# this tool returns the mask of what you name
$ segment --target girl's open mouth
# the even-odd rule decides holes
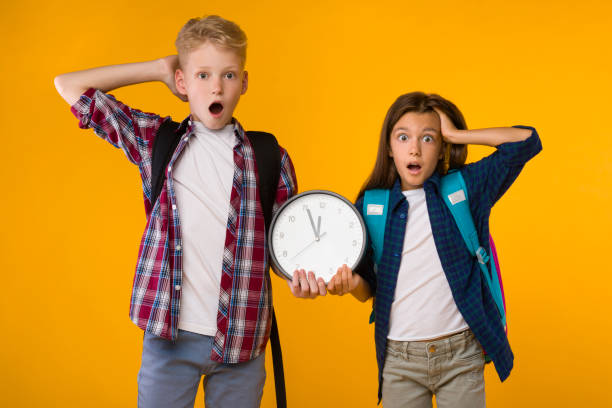
[[[223,106],[222,104],[218,102],[214,102],[209,106],[209,110],[213,117],[217,117],[220,116],[223,110]]]
[[[409,164],[407,167],[410,173],[414,174],[418,174],[421,170],[421,166],[417,164]]]

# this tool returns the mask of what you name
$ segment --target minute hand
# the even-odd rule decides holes
[[[307,211],[310,223],[313,230],[313,232],[315,236],[315,241],[318,241],[320,238],[319,233],[319,229],[316,227],[315,226],[314,222],[310,209],[307,209]],[[320,216],[319,218],[319,226],[320,224]]]

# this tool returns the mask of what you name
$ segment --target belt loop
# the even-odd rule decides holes
[[[453,356],[453,350],[451,338],[447,338],[446,341],[447,341],[450,357],[452,360]]]
[[[409,351],[408,353],[410,342],[408,341],[404,341],[403,343],[402,341],[403,348],[403,352],[405,356],[405,360],[408,361],[409,359]]]

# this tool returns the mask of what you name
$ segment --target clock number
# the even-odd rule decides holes
[[[352,246],[357,246],[357,241],[355,240],[352,241]]]
[[[294,221],[295,223],[295,216],[289,216],[289,222],[293,223]]]
[[[285,235],[284,232],[280,232],[279,235],[280,239],[283,239]]]
[[[321,209],[324,209],[326,207],[326,203],[324,202],[320,202],[319,206],[320,206]]]
[[[354,227],[354,223],[352,220],[349,224],[349,228],[353,229],[352,228]]]
[[[286,250],[282,252],[283,257],[287,257],[287,251]]]
[[[304,204],[306,205],[303,205],[302,207],[304,211],[308,211],[309,208],[308,205]]]

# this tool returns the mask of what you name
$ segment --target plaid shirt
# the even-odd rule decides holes
[[[88,89],[70,109],[80,121],[80,128],[93,128],[96,134],[124,152],[129,161],[137,165],[141,174],[147,223],[141,241],[131,297],[130,316],[133,322],[148,333],[168,339],[176,339],[180,307],[182,276],[182,252],[180,222],[173,185],[172,168],[186,145],[186,139],[193,131],[189,117],[186,136],[179,143],[166,170],[166,181],[156,202],[151,202],[151,173],[153,140],[159,127],[167,118],[133,109],[118,101],[113,96],[94,89]],[[260,203],[253,149],[240,124],[234,120],[234,131],[238,141],[234,149],[234,172],[223,257],[217,325],[211,357],[215,362],[236,363],[251,360],[264,351],[270,333],[272,301],[264,218]],[[297,185],[293,165],[286,151],[281,147],[281,171],[273,212],[297,191]]]
[[[494,363],[499,376],[502,381],[508,377],[513,366],[513,355],[492,296],[482,277],[480,268],[475,258],[470,255],[455,222],[440,193],[440,176],[436,171],[424,184],[427,204],[435,245],[457,307],[477,339]],[[375,293],[375,337],[379,384],[378,392],[379,402],[382,395],[382,375],[385,358],[391,306],[393,302],[403,247],[408,210],[408,203],[403,196],[399,178],[390,192],[387,223],[385,233],[383,253],[375,275],[373,268],[371,247],[356,272],[363,276]],[[525,163],[541,150],[541,142],[534,128],[524,127],[532,130],[532,135],[524,141],[503,144],[491,155],[477,162],[467,165],[460,170],[466,183],[470,199],[470,206],[481,245],[489,249],[489,215],[494,204],[505,192],[518,176]],[[355,206],[363,213],[363,198],[359,198]]]

